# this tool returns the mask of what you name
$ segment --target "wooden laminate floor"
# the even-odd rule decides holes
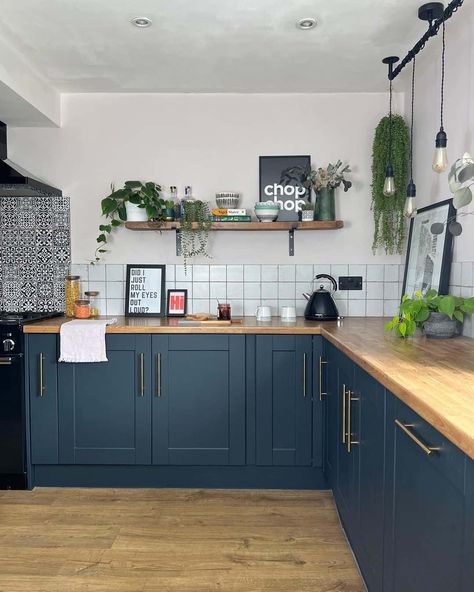
[[[7,592],[278,592],[362,592],[364,587],[339,523],[331,494],[327,492],[143,489],[37,489],[32,492],[0,492],[0,592]]]

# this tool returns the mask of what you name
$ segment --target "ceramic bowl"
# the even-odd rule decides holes
[[[273,203],[259,203],[255,204],[255,213],[259,221],[264,222],[271,222],[276,220],[280,211],[279,207]]]
[[[236,208],[238,205],[240,197],[240,194],[236,192],[220,192],[216,194],[216,203],[218,208]]]

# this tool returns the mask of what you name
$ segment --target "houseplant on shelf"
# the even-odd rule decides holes
[[[311,203],[305,203],[301,205],[301,220],[302,222],[306,222],[313,221],[314,217],[314,205]]]
[[[184,260],[185,274],[187,270],[187,263],[189,259],[201,255],[205,257],[210,257],[207,251],[207,245],[209,233],[211,226],[209,205],[201,200],[188,199],[182,202],[180,224],[181,252]]]
[[[457,297],[452,295],[439,295],[436,290],[429,290],[424,297],[418,290],[411,299],[407,294],[403,296],[400,306],[399,314],[386,324],[385,328],[387,332],[394,331],[397,336],[405,338],[414,335],[418,327],[422,328],[427,337],[438,338],[451,338],[458,332],[459,325],[463,323],[465,314],[474,314],[474,297],[468,298]]]
[[[392,118],[392,141],[391,158],[394,170],[395,194],[391,197],[387,197],[383,194],[383,190],[390,139],[390,121],[388,115],[382,118],[376,128],[373,144],[372,163],[372,207],[374,218],[374,236],[372,249],[374,253],[379,249],[384,249],[387,254],[402,253],[406,231],[406,220],[403,215],[408,177],[409,143],[409,137],[408,128],[402,116],[394,114]]]
[[[109,219],[108,223],[99,225],[100,233],[96,239],[98,245],[95,251],[94,259],[90,264],[95,264],[99,262],[103,254],[107,252],[108,238],[112,231],[127,221],[136,221],[151,220],[161,222],[164,218],[165,203],[161,196],[161,187],[154,182],[126,181],[121,189],[115,190],[114,185],[111,185],[111,193],[101,201],[102,215]]]
[[[342,184],[346,193],[352,187],[352,182],[345,178],[345,174],[352,172],[349,165],[343,165],[342,161],[338,160],[336,164],[329,163],[326,168],[320,167],[316,169],[311,169],[306,176],[306,185],[312,187],[315,193],[316,197],[314,212],[314,220],[329,220],[331,221],[336,219],[335,210],[335,189]]]

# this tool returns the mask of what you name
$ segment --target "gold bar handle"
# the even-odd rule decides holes
[[[45,388],[44,381],[44,354],[41,352],[39,355],[39,397],[43,397],[44,395]]]
[[[327,364],[327,361],[323,360],[321,356],[319,356],[319,398],[321,402],[326,395],[327,397],[327,392],[323,392],[322,368],[323,365]]]
[[[144,353],[140,353],[140,397],[144,397]]]
[[[157,397],[161,397],[161,353],[157,353],[156,362],[156,395]]]
[[[307,355],[305,352],[303,355],[303,396],[306,397],[307,395],[306,375],[307,373]]]
[[[349,395],[350,397],[350,390],[346,390],[346,386],[347,385],[343,384],[342,397],[342,444],[346,443],[346,396]]]
[[[414,424],[405,424],[395,418],[395,424],[414,442],[421,448],[426,455],[431,455],[437,453],[439,450],[439,448],[431,447],[424,443],[415,433],[410,430],[414,428]]]
[[[352,414],[352,407],[351,402],[360,400],[358,397],[351,397],[352,393],[349,393],[348,404],[348,409],[347,432],[347,451],[351,454],[351,449],[353,445],[358,445],[359,441],[352,440],[352,424],[351,426],[352,420],[351,416]]]

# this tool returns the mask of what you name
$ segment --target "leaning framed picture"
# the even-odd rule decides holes
[[[161,265],[139,264],[135,265],[127,264],[126,281],[126,289],[125,316],[147,316],[162,317],[165,313],[165,265]]]
[[[298,220],[298,213],[301,209],[301,205],[310,201],[311,189],[304,185],[305,175],[311,167],[311,157],[307,155],[297,155],[293,156],[259,156],[259,198],[260,202],[271,201],[276,202],[280,208],[278,220]]]
[[[452,258],[453,236],[448,230],[448,224],[455,219],[455,210],[452,203],[452,199],[448,199],[419,209],[416,215],[411,219],[409,233],[402,294],[407,294],[411,297],[415,291],[419,291],[424,295],[430,289],[436,290],[441,294],[447,294],[449,290],[449,283]],[[444,231],[439,234],[432,234],[431,227],[436,223],[444,225]]]
[[[187,311],[187,289],[168,289],[167,296],[167,302],[166,315],[169,317],[182,317],[186,315]]]

